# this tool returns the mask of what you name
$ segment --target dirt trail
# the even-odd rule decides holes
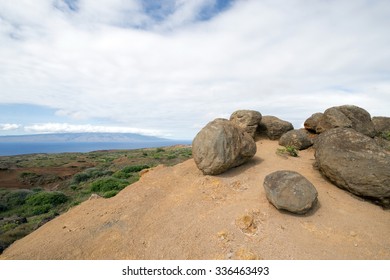
[[[274,153],[279,146],[276,141],[261,140],[257,142],[258,152],[249,163],[218,176],[204,176],[196,167],[192,159],[173,167],[158,167],[143,175],[140,181],[128,187],[114,198],[89,200],[65,213],[9,247],[0,257],[4,259],[390,259],[390,212],[368,202],[363,201],[332,185],[313,168],[314,150],[301,151],[298,158],[284,158]],[[264,177],[275,170],[294,170],[305,176],[317,188],[319,201],[315,208],[303,217],[276,210],[266,199],[263,187]]]

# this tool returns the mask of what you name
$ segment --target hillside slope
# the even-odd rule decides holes
[[[390,212],[368,202],[363,201],[332,185],[313,168],[314,153],[312,149],[301,151],[298,158],[284,158],[274,153],[279,146],[277,141],[263,140],[257,142],[258,152],[249,163],[218,176],[204,176],[196,167],[192,159],[173,167],[157,167],[142,176],[140,181],[128,187],[112,199],[91,199],[65,213],[14,244],[1,255],[3,259],[255,259],[390,259]],[[283,169],[294,170],[303,175],[314,184],[318,191],[318,203],[314,210],[303,216],[294,215],[276,210],[266,199],[263,187],[264,177],[274,171]]]

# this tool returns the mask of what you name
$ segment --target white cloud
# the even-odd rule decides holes
[[[110,120],[121,125],[151,130],[162,130],[179,138],[192,138],[198,130],[193,127],[206,124],[215,116],[226,116],[238,109],[255,109],[264,114],[273,114],[294,122],[297,127],[311,114],[329,107],[348,103],[364,107],[373,115],[386,115],[390,106],[390,32],[390,1],[383,1],[263,1],[238,1],[228,10],[206,22],[194,22],[201,7],[214,1],[176,1],[176,9],[160,23],[143,12],[139,1],[104,1],[80,0],[79,11],[64,13],[49,6],[47,1],[34,1],[34,8],[28,6],[32,1],[20,2],[19,6],[0,0],[0,101],[6,103],[30,103],[57,108],[59,115],[86,122],[95,118]],[[121,25],[145,25],[148,29],[125,28]],[[16,34],[20,39],[11,39],[12,32]]]
[[[144,135],[155,136],[165,136],[162,131],[156,130],[141,129],[137,128],[126,127],[106,126],[92,125],[88,124],[84,125],[77,125],[65,123],[45,123],[41,124],[37,124],[26,126],[24,127],[25,131],[32,133],[78,133],[87,132],[94,133],[92,132],[99,133],[135,133]]]
[[[16,124],[6,123],[4,124],[0,124],[0,130],[2,131],[6,131],[15,130],[21,127],[19,124]]]

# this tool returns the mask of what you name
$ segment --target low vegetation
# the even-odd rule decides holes
[[[184,161],[192,157],[191,148],[182,146],[151,149],[103,151],[85,153],[39,154],[0,157],[0,166],[4,166],[0,171],[0,253],[14,241],[23,237],[60,214],[88,199],[94,193],[105,198],[110,198],[116,195],[123,189],[140,179],[139,172],[145,169],[151,168],[160,164],[173,165]]]
[[[387,132],[382,132],[382,136],[381,134],[382,138],[383,138],[389,141],[390,141],[390,131],[385,131]]]
[[[298,157],[299,155],[298,149],[293,146],[285,146],[287,147],[279,148],[277,149],[276,153],[279,155],[284,157],[289,156],[294,157]]]

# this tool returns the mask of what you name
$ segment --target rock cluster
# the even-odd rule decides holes
[[[236,167],[244,163],[253,157],[256,152],[256,147],[255,140],[258,134],[265,134],[271,139],[278,139],[286,132],[293,129],[292,123],[281,120],[277,117],[269,116],[262,117],[261,113],[251,110],[237,110],[231,115],[229,120],[225,119],[216,119],[207,124],[195,137],[192,144],[192,151],[195,162],[198,168],[206,175],[216,175],[224,172],[231,168]]]
[[[390,138],[390,118],[386,117],[372,117],[365,109],[352,105],[345,105],[328,108],[324,113],[315,113],[305,121],[304,126],[307,131],[318,135],[315,141],[315,154],[316,164],[321,173],[325,176],[337,186],[359,196],[373,199],[382,206],[386,207],[390,207]],[[288,143],[295,145],[295,143]]]
[[[260,136],[265,136],[272,140],[279,140],[280,146],[291,147],[300,150],[310,148],[314,143],[316,165],[319,171],[337,186],[359,196],[372,199],[379,204],[385,207],[390,207],[390,117],[376,117],[372,118],[368,112],[362,108],[352,105],[344,105],[329,108],[322,113],[316,113],[310,116],[304,123],[304,129],[294,129],[292,124],[273,116],[262,116],[260,112],[249,110],[238,110],[231,115],[230,120],[222,119],[217,119],[209,123],[198,133],[193,142],[193,157],[198,167],[204,174],[213,175],[220,174],[233,167],[238,166],[246,162],[254,156],[256,152],[255,140]],[[301,214],[309,210],[317,200],[317,193],[314,186],[299,174],[283,171],[279,171],[266,177],[264,184],[269,201],[277,208]]]

